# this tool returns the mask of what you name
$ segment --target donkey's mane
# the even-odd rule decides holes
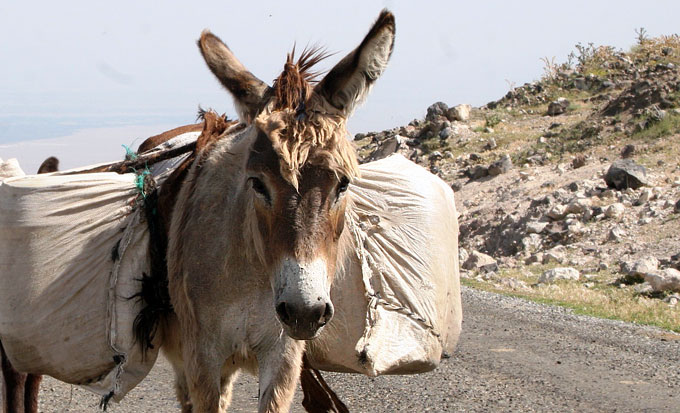
[[[317,48],[305,49],[294,64],[295,47],[288,55],[282,73],[275,79],[273,87],[273,99],[269,110],[263,111],[255,120],[257,127],[268,135],[280,161],[280,172],[283,178],[297,188],[300,171],[307,163],[323,167],[332,171],[337,175],[345,176],[350,180],[359,175],[358,165],[355,150],[347,139],[346,120],[342,115],[325,113],[315,102],[313,98],[316,79],[320,72],[312,70],[315,65],[329,56],[323,49]]]

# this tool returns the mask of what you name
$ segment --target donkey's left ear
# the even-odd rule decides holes
[[[227,88],[234,98],[236,108],[242,121],[250,124],[266,102],[265,97],[269,87],[245,68],[226,45],[216,36],[208,30],[204,30],[198,42],[199,48],[209,68],[226,89]]]
[[[350,116],[358,104],[365,98],[374,82],[383,72],[386,67],[392,52],[395,38],[395,20],[393,14],[385,9],[381,13],[373,26],[360,45],[337,64],[316,87],[315,91],[346,117]]]

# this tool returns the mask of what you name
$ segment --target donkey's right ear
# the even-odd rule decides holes
[[[227,88],[234,98],[236,107],[241,121],[250,124],[266,103],[265,99],[269,86],[255,76],[245,68],[222,41],[208,30],[204,30],[198,42],[199,48],[208,67],[221,83]]]
[[[342,59],[325,77],[315,88],[315,91],[336,109],[346,117],[350,116],[358,104],[362,102],[375,81],[383,72],[386,67],[393,50],[395,35],[395,19],[391,12],[385,9],[380,14],[377,20],[362,42],[357,48]]]

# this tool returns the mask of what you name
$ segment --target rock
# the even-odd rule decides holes
[[[579,90],[584,90],[582,91],[588,90],[588,85],[585,78],[581,77],[579,77],[573,79],[573,83],[575,88]]]
[[[583,214],[585,211],[590,209],[591,203],[590,199],[584,198],[578,198],[569,203],[566,208],[566,212],[567,214],[571,213],[576,214]]]
[[[624,230],[620,227],[619,226],[615,226],[609,231],[608,236],[608,240],[611,241],[620,242],[625,234],[626,234]]]
[[[643,189],[642,189],[639,197],[637,201],[640,204],[644,204],[649,201],[653,199],[655,197],[654,193],[651,188],[645,188]]]
[[[635,152],[635,146],[631,144],[628,144],[624,146],[624,147],[621,151],[621,157],[625,159],[630,158]]]
[[[585,233],[586,233],[586,229],[584,225],[579,221],[578,220],[574,220],[574,222],[569,223],[567,227],[567,231],[569,236],[574,237],[581,235]]]
[[[678,294],[674,294],[665,298],[664,301],[665,302],[671,307],[675,307],[680,301],[680,295]]]
[[[539,278],[538,281],[540,283],[552,283],[558,280],[578,280],[580,276],[579,271],[573,268],[569,267],[560,267],[545,271]]]
[[[500,280],[500,284],[511,289],[516,290],[524,290],[529,288],[527,284],[524,281],[515,279],[516,278],[503,278]]]
[[[496,176],[501,174],[506,173],[512,169],[513,165],[509,155],[505,154],[501,159],[491,164],[488,169],[488,174],[492,176]]]
[[[531,174],[528,172],[524,171],[520,171],[519,174],[520,179],[524,180],[522,181],[527,181],[531,179],[529,178],[533,178]]]
[[[442,102],[436,102],[427,108],[426,120],[431,121],[435,121],[441,116],[445,116],[448,111],[448,105]]]
[[[440,139],[446,139],[453,135],[453,129],[450,127],[446,127],[442,129],[439,134]]]
[[[637,189],[648,184],[646,168],[643,166],[637,164],[630,159],[616,160],[610,167],[607,172],[604,179],[608,187],[620,190],[628,188]]]
[[[573,169],[577,169],[582,167],[586,165],[587,160],[585,156],[583,155],[577,155],[572,161],[572,165]]]
[[[680,292],[680,271],[672,268],[667,268],[660,271],[655,271],[649,272],[644,275],[644,280],[650,284],[655,292],[669,291]]]
[[[556,204],[548,211],[546,215],[550,218],[554,220],[559,220],[563,218],[566,214],[566,206],[560,204]]]
[[[476,278],[483,280],[484,281],[490,281],[495,282],[500,280],[500,278],[496,272],[492,271],[482,271],[480,275]]]
[[[391,155],[396,152],[402,145],[404,138],[398,135],[392,137],[383,141],[379,147],[370,155],[370,159],[373,161],[381,159]]]
[[[527,234],[540,234],[545,228],[548,224],[547,222],[529,221],[526,226],[526,230]]]
[[[644,281],[645,274],[656,272],[659,266],[659,260],[652,256],[648,256],[642,258],[635,262],[625,262],[621,263],[621,272],[625,275],[624,280],[625,282],[632,283],[640,282]]]
[[[529,236],[522,238],[521,243],[522,247],[524,251],[534,251],[540,248],[542,243],[542,239],[540,235],[536,234],[529,234]]]
[[[460,121],[464,122],[470,119],[471,105],[467,104],[460,104],[448,109],[447,114],[447,118],[451,121]]]
[[[548,116],[554,116],[562,114],[566,112],[568,107],[569,107],[570,103],[566,98],[560,97],[556,101],[550,102],[547,112]]]
[[[538,252],[531,255],[525,260],[525,264],[527,265],[538,264],[542,263],[544,258],[543,259],[544,254],[542,252]]]
[[[472,251],[468,258],[464,263],[462,267],[469,270],[482,270],[486,272],[498,271],[498,265],[496,261],[490,256],[477,251]]]
[[[354,140],[358,141],[363,139],[366,138],[366,134],[362,133],[358,133],[354,135]]]
[[[489,171],[487,167],[482,165],[477,165],[473,167],[470,167],[466,172],[466,174],[470,179],[475,180],[480,179],[489,175]]]
[[[616,220],[620,220],[623,216],[625,209],[624,205],[621,203],[615,203],[610,205],[604,209],[604,215],[609,218]]]
[[[548,251],[543,254],[542,260],[542,264],[558,263],[559,264],[563,263],[565,260],[565,258],[563,254],[557,251]]]
[[[634,291],[639,294],[648,294],[652,292],[653,292],[653,288],[648,282],[644,282],[640,284],[638,284],[634,287]]]
[[[443,157],[442,153],[439,151],[433,151],[428,157],[429,160],[432,161],[441,160]]]
[[[459,263],[465,263],[469,257],[469,254],[466,249],[462,248],[459,248]]]
[[[486,145],[484,147],[485,150],[492,150],[496,148],[498,146],[495,139],[493,137],[488,140]]]
[[[679,211],[680,213],[680,200],[679,200],[675,203],[674,208],[674,212],[678,213]]]

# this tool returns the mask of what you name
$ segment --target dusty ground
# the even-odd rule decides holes
[[[680,336],[661,330],[613,321],[573,315],[566,310],[470,289],[464,289],[463,296],[465,318],[461,340],[454,355],[433,372],[414,376],[394,376],[372,379],[361,376],[327,373],[325,377],[353,412],[436,411],[479,412],[483,411],[506,412],[558,411],[563,412],[671,412],[680,410]],[[172,374],[166,361],[161,360],[149,376],[118,405],[111,404],[110,412],[138,412],[179,411],[172,390]],[[45,412],[97,412],[98,397],[48,378],[42,387],[40,411]],[[236,386],[231,412],[256,412],[257,382],[249,376],[244,376]],[[298,399],[292,411],[303,412]]]

